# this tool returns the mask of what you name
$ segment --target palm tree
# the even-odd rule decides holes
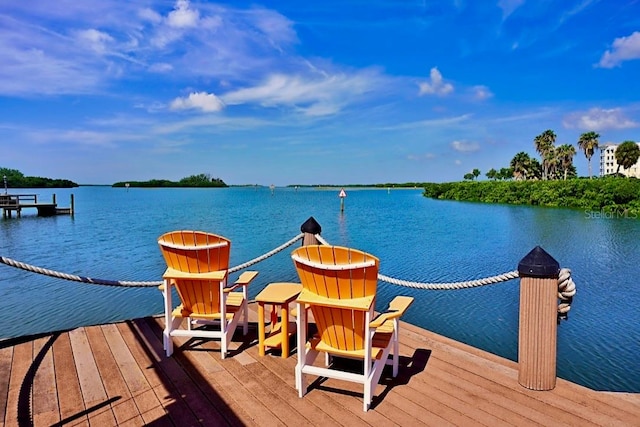
[[[525,152],[518,152],[513,158],[510,163],[510,166],[513,171],[513,175],[516,180],[526,180],[529,174],[531,166],[531,159],[529,155]]]
[[[561,170],[564,175],[564,180],[567,180],[567,175],[570,169],[573,164],[573,158],[576,153],[574,146],[569,144],[564,144],[559,146],[556,150],[556,154],[560,164]]]
[[[547,130],[534,138],[534,145],[537,151],[541,156],[542,160],[543,174],[542,178],[544,180],[548,179],[549,171],[551,164],[552,156],[555,149],[554,145],[555,143],[556,137],[555,133],[551,130]]]
[[[578,141],[578,146],[584,153],[588,161],[589,178],[593,177],[592,176],[591,161],[592,156],[599,147],[599,143],[598,139],[600,136],[598,133],[592,131],[586,132],[581,135]]]
[[[636,142],[632,141],[625,141],[617,147],[615,153],[615,157],[618,164],[617,174],[619,171],[621,165],[625,170],[628,169],[637,163],[640,156],[640,148]]]

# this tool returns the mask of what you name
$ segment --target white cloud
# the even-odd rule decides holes
[[[462,165],[462,161],[458,159],[457,158],[454,162],[454,163],[456,166],[460,166]]]
[[[498,7],[502,10],[503,18],[504,20],[513,13],[519,7],[524,4],[525,0],[498,0]]]
[[[451,143],[451,146],[455,151],[463,153],[470,153],[478,151],[480,149],[480,145],[479,144],[475,142],[471,142],[459,141],[456,140]]]
[[[138,16],[144,20],[157,24],[161,22],[162,20],[162,16],[158,13],[149,8],[145,8],[138,11]]]
[[[203,92],[199,92],[197,93],[191,93],[188,97],[182,98],[177,98],[172,101],[170,107],[173,110],[179,110],[198,109],[204,112],[214,112],[221,111],[224,107],[224,103],[216,95]]]
[[[362,72],[357,74],[343,74],[312,76],[277,74],[270,75],[262,84],[229,92],[221,96],[227,105],[254,103],[267,107],[280,106],[294,107],[308,115],[325,115],[332,114],[338,111],[347,103],[355,101],[361,96],[373,89],[378,78],[374,73]]]
[[[563,120],[563,125],[567,128],[574,128],[591,131],[599,131],[613,129],[621,129],[638,127],[640,124],[626,117],[620,108],[609,109],[593,108],[587,111],[570,113]]]
[[[90,49],[99,54],[104,54],[107,50],[107,45],[115,40],[108,34],[94,29],[90,29],[77,32],[76,35],[79,42]]]
[[[636,31],[629,36],[617,38],[614,40],[612,49],[605,52],[601,58],[598,65],[603,68],[612,68],[619,65],[624,61],[636,59],[640,59],[640,32]]]
[[[442,96],[446,95],[454,91],[454,87],[449,83],[445,83],[443,80],[442,75],[437,68],[438,67],[433,67],[430,71],[430,82],[425,82],[419,83],[419,95],[432,94]]]
[[[493,97],[493,93],[490,91],[488,87],[481,85],[477,85],[472,88],[474,98],[478,100],[485,100],[489,98]]]
[[[177,28],[189,28],[197,26],[199,18],[199,11],[190,8],[190,4],[188,0],[177,0],[174,10],[167,15],[167,22],[170,27]]]

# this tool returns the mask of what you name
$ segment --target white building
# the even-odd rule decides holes
[[[599,147],[600,149],[600,177],[604,176],[614,174],[618,171],[618,164],[615,157],[615,152],[619,144],[610,143],[606,143]],[[620,167],[619,173],[629,176],[640,178],[640,159],[635,165],[630,168],[625,170],[623,167]],[[640,143],[638,143],[639,147]]]

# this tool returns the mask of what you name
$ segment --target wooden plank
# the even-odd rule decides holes
[[[82,394],[85,403],[85,407],[89,408],[91,406],[106,401],[108,397],[103,385],[98,368],[96,364],[92,350],[88,340],[85,328],[78,328],[69,332],[70,340],[75,362]]]
[[[202,420],[217,420],[221,422],[220,426],[225,424],[224,420],[212,405],[206,393],[197,386],[201,383],[190,376],[185,369],[185,364],[187,367],[192,366],[190,362],[181,357],[182,352],[178,348],[172,357],[166,357],[157,365],[164,373],[176,389],[176,396],[183,400],[195,418],[196,423],[202,422]],[[158,338],[161,334],[161,330],[156,322],[156,329],[152,329]],[[158,339],[157,344],[162,349],[162,340]],[[178,419],[177,424],[185,421]],[[209,391],[215,394],[214,390]]]
[[[60,421],[54,366],[53,354],[51,350],[53,344],[58,334],[39,338],[33,341],[34,362],[32,366],[36,368],[33,386],[33,394],[32,413],[34,424],[39,425],[51,425]]]
[[[102,327],[98,326],[93,326],[85,328],[88,341],[94,354],[96,365],[100,374],[105,390],[110,401],[110,406],[117,423],[121,424],[137,417],[139,417],[139,413],[115,359],[104,336]]]
[[[0,372],[4,373],[0,377],[0,427],[5,426],[5,415],[7,411],[7,402],[9,390],[10,377],[12,364],[13,352],[13,346],[8,346],[6,347],[0,347]]]
[[[163,356],[160,318],[146,318],[117,324],[83,328],[59,335],[46,352],[47,337],[25,337],[23,341],[0,348],[0,369],[11,371],[0,384],[0,427],[19,425],[18,413],[22,424],[29,424],[31,414],[37,426],[57,423],[45,421],[46,396],[50,396],[52,380],[56,385],[61,423],[67,425],[109,425],[194,425],[202,423],[221,425],[338,425],[352,426],[457,425],[500,426],[505,425],[632,426],[640,419],[640,394],[618,393],[597,392],[559,379],[555,390],[539,392],[526,389],[518,384],[517,364],[410,325],[401,330],[401,369],[398,378],[391,378],[387,367],[377,388],[371,410],[363,413],[361,385],[333,380],[323,381],[320,387],[315,386],[301,399],[294,387],[295,356],[284,359],[271,355],[260,357],[255,342],[255,323],[247,337],[233,337],[241,351],[221,361],[218,340],[208,340],[198,345],[179,348],[171,359]],[[102,387],[103,398],[85,402],[92,395],[83,392],[92,382]],[[175,340],[179,346],[188,339]]]
[[[577,423],[587,425],[591,422],[608,424],[609,420],[604,416],[583,410],[577,411],[570,409],[577,403],[554,397],[554,391],[542,392],[532,391],[520,386],[517,380],[517,370],[511,369],[505,365],[462,351],[459,346],[449,347],[437,342],[432,342],[433,351],[431,364],[442,370],[450,370],[453,378],[463,378],[466,373],[479,376],[476,380],[481,382],[492,391],[487,397],[503,396],[509,402],[515,400],[528,408],[527,415],[533,417],[540,417],[540,414],[552,414],[554,423],[566,423],[570,425]],[[563,386],[563,381],[559,380],[559,387]],[[411,342],[410,338],[406,338],[404,342]],[[490,383],[498,384],[497,388]],[[483,383],[483,378],[489,381]],[[589,392],[585,388],[583,392]],[[438,362],[443,361],[444,365]]]
[[[199,422],[187,404],[182,398],[180,392],[168,376],[165,368],[174,369],[176,361],[171,361],[174,367],[164,365],[161,359],[156,359],[157,355],[162,353],[162,335],[157,335],[157,324],[153,318],[139,319],[127,323],[131,335],[123,333],[123,337],[128,344],[130,349],[136,348],[136,342],[150,347],[131,352],[141,367],[146,367],[143,371],[147,380],[153,387],[153,391],[162,407],[164,412],[175,425],[193,425]]]
[[[132,354],[129,350],[117,327],[113,324],[103,325],[101,328],[105,338],[106,339],[127,387],[132,395],[142,391],[150,389],[150,386]]]
[[[286,398],[294,401],[296,406],[302,404],[303,401],[307,402],[315,407],[317,411],[321,411],[327,416],[331,418],[331,424],[336,425],[351,426],[355,426],[359,425],[363,426],[370,425],[352,412],[345,409],[342,403],[332,398],[329,393],[319,390],[312,390],[302,398],[298,398],[298,393],[292,385],[294,382],[294,372],[295,358],[291,359],[283,359],[279,357],[265,356],[260,359],[260,362],[267,367],[285,383],[290,386],[282,389],[282,393],[287,393]],[[362,414],[362,401],[359,409]],[[346,396],[342,395],[340,397],[344,400]]]
[[[220,348],[218,342],[210,340],[201,345],[202,349],[194,351],[185,351],[179,350],[170,358],[175,358],[187,375],[191,377],[198,386],[200,392],[206,399],[208,407],[198,409],[197,414],[205,409],[209,412],[205,419],[211,419],[225,425],[240,425],[240,420],[247,410],[241,405],[235,405],[233,400],[228,398],[228,393],[232,394],[243,388],[242,384],[235,383],[222,386],[211,378],[219,379],[230,375],[225,369],[210,371],[203,375],[201,363],[207,365],[207,359],[202,360],[204,356],[213,362],[213,355],[220,357]],[[189,339],[185,337],[179,337],[174,340],[178,346],[183,346]],[[212,345],[215,349],[211,350]],[[211,351],[204,350],[209,348]]]
[[[153,360],[156,356],[152,348],[147,348],[149,344],[147,337],[141,334],[137,325],[138,321],[117,323],[117,327],[119,332],[141,372],[144,376],[150,389],[137,392],[133,396],[139,411],[146,424],[152,422],[156,424],[169,423],[166,425],[172,425],[169,414],[165,407],[170,405],[175,400],[166,397],[170,395],[169,389],[163,384],[163,380],[155,368]]]
[[[73,357],[69,334],[64,332],[56,340],[53,345],[53,353],[59,405],[61,421],[66,421],[76,423],[88,422],[88,418],[85,412],[85,408],[79,381]]]
[[[31,341],[28,341],[15,345],[13,355],[7,399],[4,423],[6,427],[11,427],[31,423],[31,383],[32,379],[28,378],[28,373],[32,362],[33,352],[33,345]]]
[[[241,399],[239,401],[240,405],[247,408],[247,411],[254,413],[257,419],[264,420],[264,419],[273,420],[273,425],[310,425],[309,420],[301,414],[286,400],[281,399],[279,391],[274,391],[265,385],[240,363],[232,359],[228,360],[224,359],[224,366],[231,375],[244,388],[241,390],[236,390],[236,399]],[[289,384],[283,384],[280,389],[288,388]]]

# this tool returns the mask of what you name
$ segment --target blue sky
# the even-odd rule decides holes
[[[82,184],[109,184],[122,180],[177,179],[205,172],[230,184],[353,184],[457,181],[475,167],[482,171],[506,166],[519,150],[534,154],[533,138],[548,128],[557,132],[557,144],[575,144],[582,132],[598,131],[601,143],[640,139],[640,1],[552,0],[441,1],[359,0],[232,2],[129,0],[32,0],[1,3],[0,18],[0,166],[19,170],[26,175],[69,179]],[[587,161],[580,152],[574,160],[580,175],[587,175]]]

